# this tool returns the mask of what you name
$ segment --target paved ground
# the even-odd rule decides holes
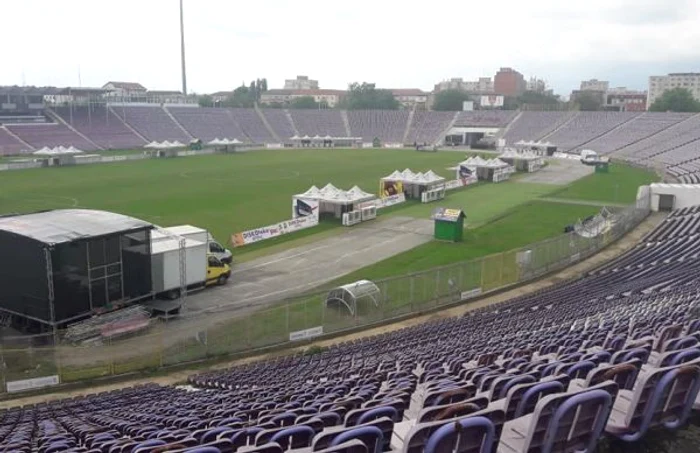
[[[537,172],[518,178],[518,182],[531,183],[551,184],[558,185],[566,185],[578,179],[593,173],[594,167],[582,164],[580,161],[571,159],[548,159],[549,164]]]
[[[415,247],[431,240],[434,226],[430,220],[401,217],[392,217],[358,225],[348,229],[342,234],[303,246],[243,263],[234,265],[232,278],[227,285],[208,289],[189,298],[186,307],[186,312],[190,314],[215,311],[224,309],[253,307],[305,292],[346,274]]]
[[[625,236],[599,253],[585,260],[548,277],[489,297],[431,314],[417,317],[404,321],[314,343],[315,345],[326,346],[396,330],[418,324],[429,320],[461,315],[469,311],[543,289],[567,279],[576,278],[633,248],[647,234],[666,217],[658,213],[652,215]],[[206,371],[200,367],[170,373],[166,376],[141,378],[94,386],[84,389],[65,391],[58,391],[45,394],[0,401],[0,409],[19,405],[34,404],[47,401],[112,390],[152,382],[167,385],[183,382],[190,374]],[[288,354],[308,348],[308,344],[300,347],[260,356],[218,364],[207,369],[220,369],[256,360],[260,360],[282,354]]]

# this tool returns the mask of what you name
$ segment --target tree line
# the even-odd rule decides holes
[[[534,106],[545,110],[551,109],[591,111],[603,110],[603,100],[600,95],[592,92],[579,92],[575,99],[566,103],[556,95],[526,90],[521,96],[504,98],[504,110],[511,110]],[[349,85],[347,93],[336,107],[348,110],[372,109],[383,110],[397,110],[401,106],[390,90],[376,88],[375,83],[355,82]],[[268,90],[267,80],[263,78],[252,81],[247,85],[243,83],[224,99],[216,102],[211,95],[199,96],[199,105],[205,107],[241,107],[251,108],[260,103],[261,95]],[[666,112],[700,112],[700,101],[695,99],[690,91],[684,88],[675,88],[666,91],[650,106],[649,111]],[[473,98],[474,93],[451,89],[442,91],[435,95],[432,110],[441,111],[462,111],[464,102]],[[324,100],[319,102],[312,96],[301,96],[293,99],[288,103],[267,103],[262,105],[268,108],[318,109],[330,108]]]

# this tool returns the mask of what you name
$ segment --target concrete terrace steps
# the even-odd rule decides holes
[[[578,111],[573,111],[569,119],[565,121],[553,130],[541,137],[536,140],[537,141],[544,141],[569,124],[577,117],[579,113]]]
[[[99,145],[91,139],[79,131],[66,121],[59,115],[48,107],[45,111],[47,115],[51,117],[55,122],[63,125],[95,147],[95,149],[104,150],[104,147]]]
[[[279,143],[283,143],[283,142],[278,135],[271,126],[267,120],[263,113],[259,107],[256,102],[254,108],[255,110],[264,125],[268,131],[272,136]]]
[[[238,128],[244,135],[243,140],[247,140],[251,143],[255,142],[254,141],[246,132],[244,129],[236,119],[233,114],[233,113],[230,108],[226,108],[225,110],[227,115],[231,121],[231,122],[235,124]]]
[[[402,143],[406,145],[408,138],[415,114],[415,108],[411,109],[404,132],[402,140]]]
[[[459,116],[460,111],[456,111],[452,119],[446,128],[440,133],[438,138],[435,143],[432,144],[434,145],[440,145],[443,137],[445,137],[448,133],[454,126]]]
[[[4,131],[11,137],[24,146],[25,146],[30,150],[36,150],[36,148],[24,140],[13,132],[13,131],[1,124],[0,123],[0,128]]]
[[[655,133],[629,143],[613,151],[611,155],[618,153],[622,154],[625,149],[640,142],[644,140],[650,139],[659,134],[668,131],[677,127],[687,122],[695,119],[700,118],[700,113],[696,113],[698,114],[692,115],[687,118],[672,124],[660,130]],[[661,152],[654,154],[644,159],[648,159],[650,158],[664,153],[669,150],[666,150]]]
[[[189,132],[172,114],[165,105],[162,108],[171,120],[178,128],[184,132],[187,137],[191,140],[195,138],[194,135]]]
[[[580,144],[571,149],[575,151],[589,143],[604,137],[613,132],[633,122],[637,119],[643,115],[637,115],[619,124],[611,129],[588,140],[587,140]]]
[[[296,136],[300,136],[300,134],[293,120],[293,118],[289,110],[288,109],[284,109],[285,116],[286,116]]]
[[[522,117],[524,112],[521,109],[517,114],[504,128],[500,128],[498,133],[496,134],[496,138],[499,139],[504,137],[505,135],[516,122]]]
[[[112,106],[108,106],[108,111],[122,123],[128,129],[135,135],[141,139],[142,141],[143,139],[144,144],[148,144],[150,142],[141,133],[134,128],[120,116],[114,111]]]
[[[349,137],[352,137],[352,133],[347,112],[346,110],[341,110],[340,112],[344,127],[347,135],[345,136]]]

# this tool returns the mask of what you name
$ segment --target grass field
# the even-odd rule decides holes
[[[555,204],[542,201],[531,201],[519,205],[503,213],[496,218],[476,228],[465,231],[464,241],[460,243],[433,241],[362,269],[345,276],[332,284],[342,284],[362,279],[376,280],[396,275],[396,269],[401,269],[404,274],[420,271],[514,249],[561,234],[565,226],[600,211],[598,207],[568,204]]]
[[[444,176],[453,176],[446,168],[455,165],[463,156],[458,153],[423,153],[407,150],[284,150],[170,159],[162,159],[75,167],[35,169],[2,173],[0,180],[0,214],[77,206],[109,210],[138,217],[164,226],[189,223],[209,229],[220,241],[226,241],[232,233],[274,223],[291,217],[291,195],[305,191],[313,184],[320,187],[328,183],[347,189],[356,184],[369,193],[377,192],[379,178],[397,169],[410,168],[415,171],[432,170]]]
[[[637,168],[618,164],[611,164],[609,174],[593,174],[574,182],[561,191],[557,191],[555,196],[560,198],[621,203],[631,203],[636,199],[637,187],[658,181],[658,177],[652,172]]]

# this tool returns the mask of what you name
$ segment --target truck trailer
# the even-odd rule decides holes
[[[217,284],[221,285],[225,284],[230,276],[230,267],[208,252],[208,243],[192,239],[172,235],[153,229],[151,237],[151,271],[153,290],[156,295],[170,299],[175,299],[179,297],[183,286],[189,291],[201,289],[207,286]]]
[[[209,254],[215,256],[222,262],[230,265],[232,262],[232,253],[213,238],[213,237],[207,230],[190,225],[181,225],[164,228],[162,229],[172,234],[207,243]]]

